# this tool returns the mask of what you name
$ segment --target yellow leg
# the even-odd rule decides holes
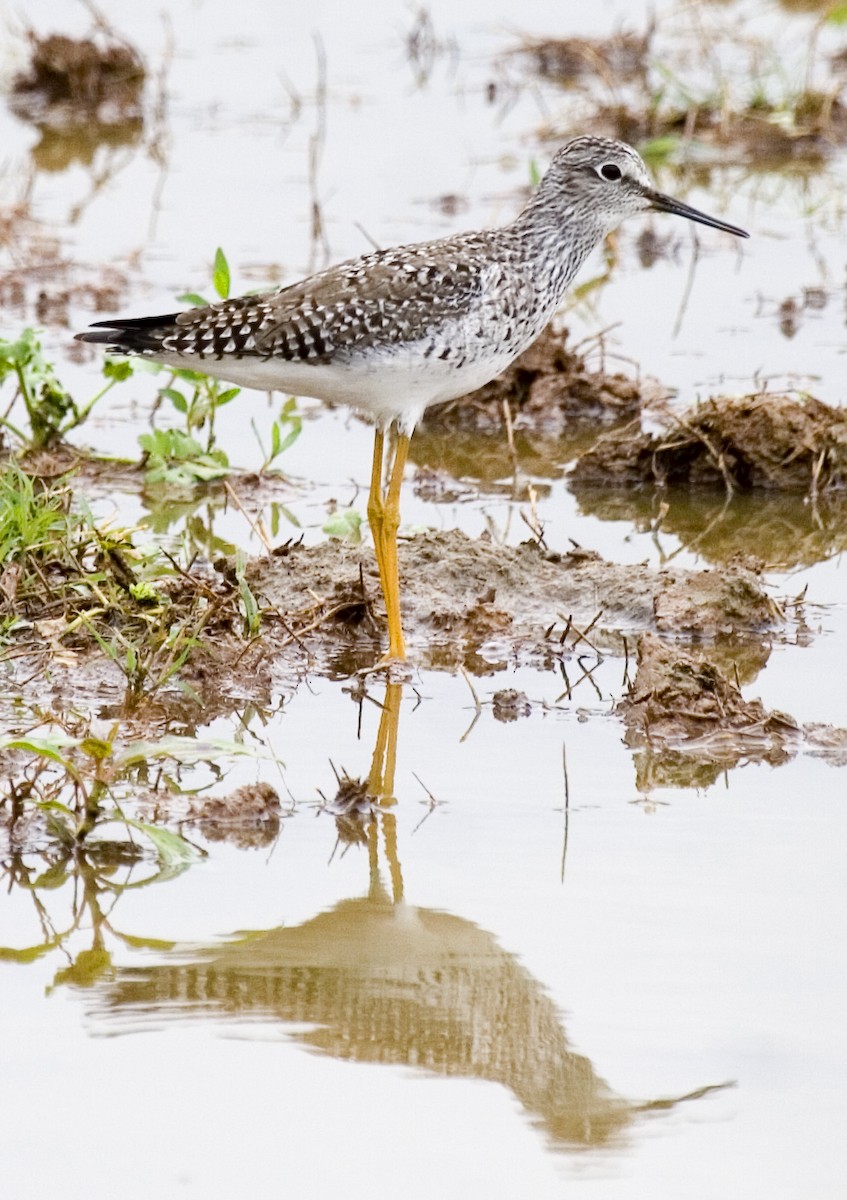
[[[398,563],[396,538],[400,520],[399,505],[400,493],[409,447],[409,436],[399,434],[387,490],[383,493],[382,478],[385,436],[381,429],[375,432],[370,491],[367,508],[387,616],[389,633],[389,646],[386,659],[404,661],[406,656],[400,615]]]
[[[368,785],[368,792],[377,798],[383,811],[381,819],[386,852],[391,879],[393,900],[397,904],[403,897],[403,877],[398,855],[396,817],[389,810],[397,801],[394,793],[400,709],[402,698],[402,685],[395,683],[387,683],[378,733],[374,750]],[[374,887],[374,878],[378,879],[377,863],[378,855],[375,833],[369,832],[369,845],[371,865],[372,895]]]
[[[382,475],[384,444],[384,432],[378,429],[375,434],[372,467],[371,484],[367,509],[369,522],[373,538],[382,591],[385,597],[386,589],[384,542],[384,531],[385,509],[382,485]]]
[[[405,434],[399,434],[384,506],[383,527],[384,578],[383,584],[389,631],[389,641],[388,658],[403,661],[406,657],[405,646],[401,623],[399,577],[397,553],[397,533],[400,522],[400,492],[409,449],[410,437]]]

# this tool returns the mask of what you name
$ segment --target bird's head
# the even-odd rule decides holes
[[[636,151],[624,143],[610,139],[585,136],[570,141],[557,151],[545,176],[543,186],[561,192],[571,214],[591,215],[594,224],[604,232],[609,232],[627,217],[651,210],[666,212],[742,237],[749,236],[744,230],[706,214],[657,190],[654,186],[644,163]]]

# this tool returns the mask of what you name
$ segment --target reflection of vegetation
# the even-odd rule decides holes
[[[85,167],[92,167],[99,151],[106,146],[112,155],[119,150],[135,148],[141,144],[143,132],[143,121],[139,116],[117,124],[100,125],[87,122],[82,125],[58,127],[38,123],[39,141],[30,151],[36,169],[47,172],[61,172],[77,163]]]
[[[192,860],[197,854],[181,836],[125,815],[122,805],[136,793],[175,795],[181,794],[180,774],[183,766],[199,762],[210,763],[256,753],[236,741],[167,736],[151,741],[123,737],[118,722],[101,734],[68,716],[64,723],[44,718],[37,728],[0,736],[0,775],[6,779],[5,806],[6,835],[14,843],[36,832],[50,843],[72,850],[90,842],[94,831],[115,820],[124,826],[130,838],[132,829],[143,834],[152,844],[161,861],[169,865]]]
[[[562,477],[565,464],[591,443],[591,433],[583,430],[563,438],[546,438],[542,435],[517,432],[514,436],[514,455],[505,431],[486,433],[474,431],[431,429],[425,426],[417,430],[410,448],[410,459],[420,467],[444,472],[455,488],[455,481],[467,480],[484,487],[488,492],[512,488],[514,477],[516,456],[522,473],[536,478],[554,480]]]
[[[582,512],[606,520],[621,520],[633,523],[639,532],[653,532],[660,548],[664,535],[674,535],[688,552],[694,552],[709,562],[724,563],[737,554],[751,555],[763,562],[767,570],[788,570],[824,561],[847,549],[847,495],[832,493],[820,498],[815,507],[801,495],[780,493],[734,494],[728,501],[723,492],[705,489],[606,488],[569,481]],[[673,558],[676,552],[663,552],[664,562]]]
[[[151,864],[137,845],[94,840],[85,847],[58,846],[47,850],[27,852],[13,849],[3,857],[2,876],[8,889],[29,895],[41,937],[29,946],[0,946],[0,961],[26,964],[58,951],[68,963],[57,970],[53,986],[93,987],[107,979],[113,970],[107,935],[131,947],[161,950],[171,949],[172,943],[125,934],[114,927],[114,907],[124,894],[172,878],[186,866],[169,863]],[[85,929],[91,932],[80,949]],[[61,920],[54,914],[62,908]]]

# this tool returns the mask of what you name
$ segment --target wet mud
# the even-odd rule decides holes
[[[638,671],[629,693],[615,706],[625,725],[625,742],[635,753],[637,787],[644,792],[662,786],[704,787],[714,782],[722,772],[743,762],[762,762],[779,766],[803,749],[841,765],[847,758],[847,730],[818,725],[802,726],[786,713],[766,709],[759,699],[745,700],[738,685],[707,655],[692,652],[648,632],[638,639]]]
[[[639,422],[604,434],[575,464],[572,479],[575,487],[597,484],[629,488],[639,484],[664,485],[683,484],[695,487],[720,487],[730,492],[760,489],[802,492],[814,499],[828,492],[843,492],[847,486],[847,415],[809,396],[762,395],[739,398],[714,398],[679,416],[667,415],[665,429],[658,433],[645,432]]]
[[[37,611],[35,595],[4,597],[7,615],[16,602],[23,629],[1,665],[6,693],[56,711],[83,707],[103,718],[138,722],[143,730],[178,727],[184,733],[244,704],[268,704],[274,690],[286,692],[308,673],[342,676],[374,666],[384,646],[384,613],[372,549],[329,542],[312,547],[289,543],[271,556],[250,561],[240,579],[228,559],[199,564],[160,583],[155,614],[125,595],[105,612],[83,607],[69,614],[64,597]],[[784,618],[754,570],[739,562],[714,572],[613,564],[586,550],[551,554],[532,541],[514,548],[454,532],[422,535],[401,542],[402,611],[413,664],[417,666],[489,674],[519,661],[549,667],[578,645],[584,651],[623,653],[622,636],[649,630],[700,639],[743,638],[779,630]],[[497,704],[499,719],[510,720],[526,712],[522,698],[503,692]],[[186,632],[186,655],[175,672],[169,631],[180,625]],[[258,633],[245,631],[245,585],[261,613]],[[128,674],[124,649],[135,640],[138,648],[134,673]]]
[[[415,660],[433,667],[454,668],[479,653],[490,661],[545,660],[560,651],[569,621],[576,631],[592,623],[592,643],[620,646],[619,632],[655,629],[709,638],[777,629],[782,619],[755,572],[738,563],[719,572],[670,569],[657,571],[646,565],[616,565],[588,551],[575,550],[568,554],[549,553],[532,541],[513,548],[453,532],[421,535],[401,543],[402,610],[408,640]],[[326,545],[309,548],[294,545],[286,554],[252,562],[246,576],[264,611],[279,614],[291,631],[290,642],[316,652],[345,643],[373,655],[382,631],[382,614],[375,563],[370,548]]]
[[[807,90],[794,99],[790,108],[763,103],[735,112],[705,103],[675,110],[661,111],[646,105],[642,108],[623,104],[600,106],[589,123],[592,132],[637,144],[665,138],[696,139],[699,145],[712,147],[714,155],[748,164],[751,160],[760,165],[789,161],[822,161],[847,142],[847,106],[837,94]]]
[[[548,80],[567,86],[579,80],[600,77],[610,82],[645,78],[649,63],[650,46],[653,30],[652,25],[643,35],[621,30],[607,38],[540,38],[528,40],[512,54],[525,62],[534,73]]]
[[[531,75],[557,87],[571,100],[576,93],[589,102],[587,110],[580,108],[579,127],[554,117],[543,134],[553,141],[587,131],[651,148],[660,159],[683,143],[697,146],[697,162],[727,158],[748,167],[751,161],[760,167],[789,162],[821,162],[847,142],[847,106],[843,93],[843,51],[831,55],[826,73],[820,72],[820,86],[812,86],[811,60],[805,86],[793,89],[742,88],[733,97],[723,81],[701,91],[674,88],[675,75],[689,76],[692,50],[709,36],[695,13],[687,28],[658,31],[653,18],[643,33],[622,30],[604,39],[544,38],[525,41],[507,56]],[[716,43],[728,39],[735,53],[747,54],[751,78],[762,72],[762,58],[775,51],[717,27],[711,33]]]

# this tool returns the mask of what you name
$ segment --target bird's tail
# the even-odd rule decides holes
[[[172,331],[177,314],[163,315],[139,318],[115,319],[93,323],[91,328],[75,335],[75,339],[85,343],[105,345],[120,353],[133,354],[161,350],[165,336]]]

